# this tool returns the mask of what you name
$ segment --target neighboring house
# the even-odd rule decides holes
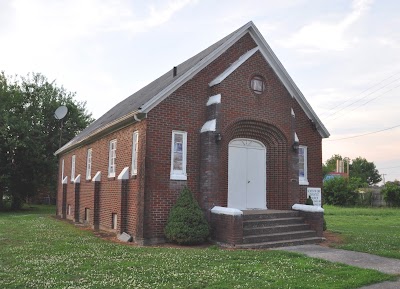
[[[216,206],[233,208],[241,210],[254,209],[291,210],[293,204],[305,202],[307,187],[322,187],[322,139],[330,135],[253,23],[250,22],[206,49],[171,70],[115,106],[55,153],[59,156],[60,164],[57,207],[58,215],[80,222],[86,222],[96,228],[129,233],[138,244],[150,244],[164,242],[164,230],[169,212],[183,187],[187,186],[193,192],[209,221],[213,222],[211,209]]]

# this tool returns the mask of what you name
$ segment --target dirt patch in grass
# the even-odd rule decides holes
[[[73,225],[80,230],[85,231],[89,231],[95,236],[104,240],[111,242],[118,243],[123,245],[134,246],[140,246],[132,242],[125,242],[118,240],[117,233],[100,230],[95,230],[89,225],[84,224],[80,223],[76,223],[70,219],[64,219],[58,216],[50,216],[60,221],[68,223]],[[161,244],[157,244],[148,246],[148,247],[169,248],[192,248],[196,249],[207,248],[213,244],[207,243],[199,245],[191,245],[185,246],[176,244],[168,243],[163,243]]]
[[[58,216],[51,216],[56,219],[75,225],[78,229],[92,232],[95,236],[104,240],[125,245],[134,246],[138,246],[137,244],[130,242],[123,242],[118,239],[116,233],[99,230],[95,230],[90,226],[80,223],[76,223],[69,219],[63,219]],[[337,233],[328,230],[323,232],[323,236],[326,240],[319,244],[322,246],[329,247],[334,247],[340,245],[344,243],[344,238],[341,234]],[[191,245],[185,246],[176,244],[168,243],[159,244],[151,245],[148,247],[171,248],[188,248],[201,249],[208,248],[214,244],[208,243],[197,245]]]
[[[341,234],[332,232],[328,230],[323,232],[323,236],[326,240],[319,244],[322,246],[329,247],[334,247],[336,246],[344,243],[344,238]]]

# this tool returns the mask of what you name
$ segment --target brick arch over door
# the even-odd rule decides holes
[[[227,206],[228,190],[228,147],[231,140],[238,138],[245,138],[254,139],[260,141],[265,145],[267,150],[266,165],[267,175],[266,173],[267,205],[269,209],[287,209],[288,205],[288,180],[289,176],[288,167],[288,142],[285,136],[276,126],[258,120],[244,119],[231,124],[222,130],[221,153],[221,166],[220,183],[220,202],[222,206]]]

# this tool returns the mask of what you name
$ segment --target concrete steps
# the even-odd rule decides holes
[[[311,230],[309,225],[305,223],[303,218],[299,216],[298,212],[294,211],[271,211],[265,212],[249,211],[245,211],[243,217],[243,244],[236,244],[236,248],[250,249],[271,248],[286,246],[306,244],[315,244],[321,242],[323,238],[318,237],[315,231]]]
[[[302,245],[311,244],[315,244],[319,243],[323,241],[323,238],[315,237],[311,238],[305,238],[299,239],[287,240],[268,242],[257,243],[247,244],[239,244],[235,246],[235,248],[242,249],[260,249],[273,248],[291,246]]]

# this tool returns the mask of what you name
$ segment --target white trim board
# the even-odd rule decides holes
[[[246,53],[239,57],[239,59],[234,62],[231,66],[222,73],[209,83],[210,88],[211,87],[215,85],[219,84],[225,79],[253,55],[259,50],[259,47],[258,46],[254,48],[246,52]]]

